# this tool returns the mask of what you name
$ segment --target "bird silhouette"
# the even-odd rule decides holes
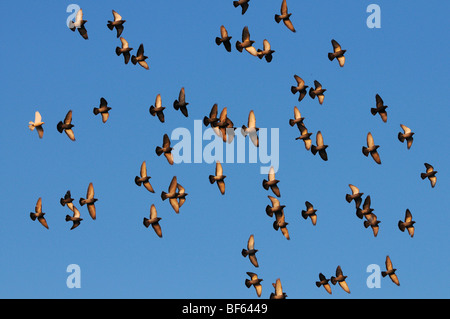
[[[263,281],[263,279],[258,278],[258,275],[252,272],[247,272],[247,275],[251,278],[249,279],[245,278],[245,286],[249,289],[252,285],[255,289],[256,293],[258,297],[261,297],[262,292],[262,288],[261,281]]]
[[[313,225],[316,225],[317,221],[317,214],[316,216],[317,209],[314,209],[313,205],[308,201],[305,202],[306,208],[306,210],[302,210],[301,212],[301,216],[306,220],[308,217],[310,218]]]
[[[280,203],[278,199],[272,196],[268,195],[268,197],[270,200],[272,204],[272,207],[269,205],[266,206],[266,214],[270,217],[272,217],[274,213],[276,213],[282,210],[287,206],[283,205],[280,205]]]
[[[138,64],[144,68],[144,69],[149,70],[149,67],[147,61],[146,63],[146,59],[148,59],[148,57],[144,55],[144,47],[141,43],[138,49],[137,54],[136,56],[132,55],[131,60],[131,61],[133,64],[134,65]]]
[[[72,213],[73,211],[73,215],[72,216],[68,215],[67,214],[65,218],[66,222],[68,222],[72,221],[72,227],[69,229],[72,230],[78,227],[83,219],[82,220],[81,215],[78,209],[74,206],[73,205]]]
[[[309,94],[310,96],[313,100],[317,96],[319,102],[322,106],[324,99],[324,93],[326,90],[327,89],[323,89],[321,83],[316,80],[314,80],[315,89],[311,88],[310,87]]]
[[[228,35],[228,33],[226,29],[223,25],[221,25],[220,30],[221,37],[216,37],[215,41],[218,46],[220,46],[220,44],[223,44],[225,48],[228,52],[231,52],[231,43],[230,41],[232,37]]]
[[[35,117],[34,122],[32,121],[29,122],[28,126],[31,131],[33,131],[35,128],[38,133],[39,138],[43,139],[44,130],[42,125],[46,123],[42,121],[42,119],[41,115],[37,110],[35,113]]]
[[[117,46],[115,51],[117,56],[119,56],[122,54],[124,58],[124,63],[127,64],[129,63],[131,56],[130,51],[134,50],[132,49],[134,48],[129,47],[127,40],[122,37],[120,37],[120,39],[122,47],[119,47]]]
[[[374,209],[370,207],[371,203],[371,199],[369,194],[365,199],[363,205],[363,209],[357,207],[356,212],[357,217],[361,219],[365,216],[372,214],[372,213]]]
[[[275,290],[276,291],[271,293],[269,298],[272,299],[286,299],[287,297],[287,295],[283,290],[280,279],[278,277],[275,283],[271,283]]]
[[[163,153],[167,160],[170,165],[173,165],[174,161],[173,159],[173,155],[171,152],[173,148],[169,145],[171,145],[171,142],[167,134],[164,134],[163,139],[163,143],[162,147],[157,146],[155,150],[156,154],[159,156]]]
[[[95,116],[96,115],[101,114],[102,118],[102,122],[105,124],[109,117],[109,110],[113,109],[112,108],[108,106],[108,103],[105,98],[102,97],[100,100],[100,104],[98,108],[96,107],[93,108],[93,112]]]
[[[346,281],[347,276],[343,275],[343,274],[342,270],[340,266],[337,266],[335,277],[333,276],[331,276],[330,280],[333,285],[335,285],[337,282],[343,290],[348,293],[350,293],[350,290]]]
[[[275,15],[274,17],[276,22],[278,23],[282,20],[286,27],[290,30],[295,33],[296,31],[290,19],[290,16],[293,14],[288,12],[288,8],[287,5],[286,0],[283,0],[282,3],[280,11],[281,14],[280,15],[276,14]]]
[[[188,113],[187,106],[189,103],[185,101],[185,90],[183,86],[180,90],[178,99],[174,101],[173,106],[175,110],[180,110],[185,117],[188,117]]]
[[[435,171],[432,165],[427,163],[424,163],[425,167],[426,167],[426,171],[425,173],[421,173],[421,177],[423,181],[426,178],[428,178],[431,184],[431,187],[434,188],[436,184],[437,180],[437,179],[436,175],[437,171]]]
[[[116,11],[112,10],[113,17],[113,21],[108,20],[107,26],[110,30],[114,30],[112,29],[116,28],[117,34],[117,38],[119,38],[122,33],[124,28],[123,24],[126,22]]]
[[[83,12],[81,8],[80,8],[77,13],[75,18],[75,22],[71,21],[70,22],[69,28],[74,32],[76,31],[74,30],[78,30],[80,35],[86,40],[88,40],[88,35],[87,31],[85,27],[85,22],[86,24],[87,20],[83,20]]]
[[[312,145],[311,147],[311,151],[313,155],[316,155],[317,151],[318,152],[323,161],[327,161],[328,159],[327,153],[326,150],[328,146],[324,144],[323,137],[321,131],[318,131],[316,135],[316,145]]]
[[[161,96],[162,95],[158,94],[155,100],[155,105],[150,106],[149,111],[152,116],[154,116],[156,115],[160,121],[160,122],[164,123],[165,120],[163,110],[164,112],[165,107],[162,106]]]
[[[70,139],[75,142],[75,138],[74,133],[72,129],[74,126],[72,123],[72,110],[69,110],[65,117],[64,121],[60,121],[57,125],[57,128],[58,132],[62,133],[64,131],[69,138]]]
[[[73,200],[75,200],[71,197],[71,193],[69,189],[64,196],[64,197],[60,199],[60,203],[64,208],[65,204],[71,210],[73,210]]]
[[[79,202],[81,206],[87,205],[88,211],[90,215],[93,220],[96,220],[96,209],[95,204],[98,200],[98,199],[94,197],[94,190],[93,183],[91,182],[88,187],[86,198],[80,198]]]
[[[300,136],[295,139],[298,140],[302,140],[304,143],[306,150],[310,150],[312,146],[312,142],[310,137],[312,134],[313,133],[309,133],[307,129],[304,125],[302,125],[299,127],[301,134]]]
[[[310,86],[305,85],[305,83],[303,79],[299,76],[298,75],[294,75],[294,77],[297,83],[297,86],[291,86],[291,90],[292,94],[297,94],[295,93],[299,92],[299,96],[298,100],[299,102],[306,96],[307,92],[307,90],[306,89]]]
[[[247,10],[248,9],[250,0],[236,0],[238,1],[233,1],[233,4],[235,8],[239,6],[241,6],[241,14],[244,15]]]
[[[371,227],[373,232],[374,237],[377,237],[377,235],[379,231],[379,225],[378,225],[381,221],[378,220],[376,215],[372,213],[365,215],[366,219],[363,224],[365,228]]]
[[[144,185],[144,186],[149,192],[153,193],[155,192],[152,186],[149,181],[149,180],[151,177],[147,175],[146,161],[143,161],[141,165],[140,172],[140,176],[136,176],[135,178],[135,182],[137,186],[139,186]]]
[[[393,268],[393,265],[389,256],[387,256],[385,262],[386,270],[381,272],[382,277],[384,277],[389,276],[389,277],[393,283],[394,283],[398,286],[400,286],[400,284],[397,276],[395,273],[397,269]]]
[[[400,220],[398,222],[398,228],[403,232],[404,232],[406,228],[408,232],[411,237],[415,236],[414,235],[415,228],[414,227],[415,221],[412,220],[412,215],[409,209],[406,209],[404,221]]]
[[[407,143],[407,149],[410,149],[412,145],[413,141],[413,136],[415,133],[411,131],[411,129],[406,126],[402,124],[400,124],[401,128],[403,129],[403,133],[399,132],[398,135],[398,137],[399,141],[403,143],[406,139]]]
[[[169,202],[172,207],[177,214],[179,213],[179,204],[177,199],[179,194],[178,195],[177,188],[178,184],[177,182],[177,178],[175,175],[172,179],[167,192],[167,193],[163,191],[162,190],[161,197],[163,201],[169,198]]]
[[[257,56],[257,51],[253,46],[254,41],[250,39],[250,34],[248,29],[248,25],[243,28],[242,35],[242,42],[238,41],[236,43],[236,47],[239,52],[242,52],[244,48],[248,53],[249,53],[254,56]]]
[[[222,195],[226,194],[225,193],[225,185],[224,180],[226,177],[227,176],[223,175],[223,169],[221,164],[220,161],[216,161],[215,175],[209,175],[209,180],[211,184],[215,184],[213,183],[216,182],[219,189]]]
[[[278,197],[280,197],[281,196],[278,184],[280,181],[275,178],[275,172],[273,166],[271,166],[269,170],[268,177],[268,179],[263,179],[263,183],[262,184],[264,189],[267,190],[270,188],[274,194]]]
[[[351,184],[349,184],[352,194],[346,194],[346,200],[349,204],[352,200],[355,202],[356,208],[359,208],[362,201],[362,195],[365,193],[361,193],[358,187],[355,186]]]
[[[371,133],[369,132],[367,135],[367,147],[365,146],[362,147],[362,152],[366,157],[370,154],[375,162],[378,164],[381,164],[381,160],[379,154],[377,150],[379,147],[379,145],[375,145],[373,137]]]
[[[150,218],[143,217],[143,223],[146,228],[147,228],[151,225],[158,237],[162,238],[162,231],[159,222],[162,218],[157,216],[157,212],[156,208],[154,204],[152,204],[150,210]]]
[[[273,58],[273,54],[275,51],[271,49],[271,46],[268,40],[264,38],[263,43],[263,50],[259,49],[257,51],[257,57],[261,59],[264,58],[265,58],[266,62],[270,63],[271,62]]]
[[[259,128],[256,127],[256,120],[255,115],[253,110],[251,110],[248,117],[248,121],[247,126],[243,125],[241,131],[242,134],[245,138],[248,134],[253,144],[257,147],[259,146],[259,139],[257,133],[259,129]]]
[[[341,68],[342,67],[343,67],[345,63],[345,58],[344,53],[345,55],[346,50],[342,50],[342,49],[339,43],[333,39],[331,41],[333,47],[333,51],[332,53],[328,53],[328,57],[330,61],[332,61],[336,58]]]
[[[316,281],[316,285],[318,288],[322,286],[323,286],[326,291],[330,294],[332,294],[331,287],[329,283],[330,279],[328,279],[321,273],[319,273],[319,281]]]
[[[247,244],[247,249],[242,249],[241,253],[243,257],[247,257],[248,256],[250,261],[255,267],[259,267],[259,265],[256,256],[256,252],[258,252],[258,251],[254,246],[255,242],[254,241],[254,236],[252,233],[249,238]]]
[[[45,228],[49,229],[49,227],[46,220],[44,216],[46,213],[45,214],[42,210],[42,198],[40,197],[37,202],[35,208],[35,212],[30,212],[30,218],[34,221],[37,219]]]
[[[387,122],[387,113],[386,108],[388,108],[388,106],[384,105],[383,99],[378,95],[380,94],[376,94],[376,106],[375,108],[371,108],[371,112],[374,116],[378,113],[380,116],[383,122]]]

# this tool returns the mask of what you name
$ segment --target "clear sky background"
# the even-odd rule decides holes
[[[0,138],[1,151],[0,298],[257,298],[253,288],[245,288],[246,271],[256,272],[264,281],[262,299],[268,298],[278,277],[289,298],[449,298],[448,167],[449,40],[447,36],[449,3],[444,1],[348,1],[344,4],[329,0],[320,2],[287,1],[296,33],[273,21],[282,1],[252,1],[245,16],[230,1],[79,1],[1,1],[3,46],[0,52],[2,124]],[[262,188],[261,163],[223,163],[227,193],[222,197],[216,185],[211,185],[207,176],[214,173],[215,165],[206,163],[169,165],[164,157],[155,156],[155,147],[161,145],[163,135],[183,126],[193,133],[194,121],[208,115],[213,103],[226,108],[236,127],[246,124],[249,111],[254,110],[258,128],[279,128],[279,186],[291,240],[286,240],[265,213],[271,193]],[[105,26],[113,8],[127,20],[122,36],[127,39],[135,54],[140,43],[144,44],[150,70],[124,62],[114,51],[121,41]],[[69,210],[58,202],[68,189],[76,200],[85,196],[89,182],[95,185],[97,220],[90,219],[86,207],[78,206],[84,219],[77,229],[70,231],[71,223],[64,222]],[[295,105],[299,108],[312,137],[320,130],[328,147],[328,163],[311,154],[297,138],[298,128],[288,126]],[[344,201],[352,183],[372,199],[372,206],[381,223],[377,238],[356,216],[354,205]],[[271,64],[234,48],[245,25],[259,49],[267,38],[275,51]],[[383,271],[386,255],[390,255],[400,281],[399,288],[387,278],[381,279],[381,288],[368,289],[366,266],[377,263]],[[311,87],[316,79],[327,89],[323,106],[307,95],[301,103],[290,91],[296,73]],[[189,195],[178,216],[160,196],[175,174]],[[341,264],[352,294],[334,285],[332,296],[314,285],[320,271],[329,278]],[[89,41],[66,28],[67,6],[73,2],[83,9]],[[369,130],[380,147],[381,166],[360,152]],[[151,204],[155,204],[161,220],[163,239],[142,225],[142,218],[148,217]],[[329,61],[326,54],[332,50],[330,39],[336,39],[347,51],[345,68]],[[56,131],[56,125],[72,109],[76,143]],[[135,186],[134,179],[145,159],[155,194]],[[368,29],[366,7],[373,2],[381,6],[381,29]],[[409,207],[417,226],[414,239],[396,227]],[[378,92],[388,107],[388,123],[369,113]],[[81,267],[81,289],[68,289],[66,283],[70,263]],[[233,38],[230,54],[213,42],[223,24]],[[253,233],[260,267],[256,268],[241,253]],[[38,109],[43,118],[45,132],[42,140],[26,126]],[[28,216],[41,196],[49,231]],[[396,137],[403,123],[415,131],[413,147],[409,150]],[[147,111],[161,93],[167,122],[161,123]],[[112,108],[106,124],[91,112],[103,96]],[[189,113],[188,119],[171,107],[184,85]],[[420,178],[426,161],[438,171],[436,188]],[[317,226],[300,216],[306,200],[314,204],[318,217]]]

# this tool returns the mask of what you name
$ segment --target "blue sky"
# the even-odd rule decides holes
[[[130,4],[124,1],[22,2],[0,2],[4,28],[0,64],[2,81],[0,102],[3,112],[0,140],[2,222],[0,226],[0,297],[11,298],[257,298],[254,289],[245,288],[246,271],[256,272],[263,281],[263,300],[273,291],[271,284],[279,277],[289,298],[448,298],[448,214],[448,107],[449,42],[445,32],[449,3],[434,1],[395,2],[377,1],[381,9],[381,29],[369,29],[366,24],[368,1],[351,1],[341,4],[329,0],[318,3],[287,1],[296,34],[274,21],[274,14],[279,13],[281,1],[251,1],[245,16],[228,1],[139,1]],[[261,163],[223,163],[227,193],[223,197],[207,177],[214,172],[215,164],[199,163],[169,165],[163,157],[156,156],[155,147],[161,145],[163,135],[179,128],[188,128],[193,135],[194,121],[204,119],[214,103],[226,108],[236,127],[246,124],[249,111],[254,110],[259,128],[279,128],[279,169],[276,173],[291,237],[289,241],[271,227],[273,221],[264,212],[272,193],[262,188]],[[126,21],[123,34],[135,51],[143,42],[150,70],[124,63],[114,52],[120,41],[106,26],[114,8]],[[73,231],[64,219],[69,210],[58,202],[69,188],[76,200],[85,196],[89,182],[95,184],[97,220],[91,220],[85,207],[79,207],[84,221]],[[352,183],[372,199],[372,206],[381,224],[376,239],[355,215],[354,204],[344,201]],[[310,132],[321,131],[328,148],[327,163],[305,150],[296,128],[288,126],[297,105]],[[258,49],[267,38],[275,51],[271,64],[234,48],[246,25]],[[383,271],[386,255],[390,255],[400,281],[399,287],[382,277],[381,288],[368,289],[366,266],[377,263]],[[327,89],[323,106],[307,95],[301,103],[290,91],[296,73],[311,87],[316,79]],[[178,216],[160,196],[161,191],[166,191],[174,175],[189,194]],[[314,285],[320,271],[330,278],[339,264],[344,269],[351,295],[334,285],[332,296]],[[66,28],[67,6],[74,2],[83,9],[89,41]],[[380,147],[381,166],[360,152],[369,130]],[[154,203],[161,219],[163,238],[141,225]],[[417,226],[414,239],[399,231],[396,225],[409,207]],[[56,125],[72,109],[76,143],[56,131]],[[133,181],[145,159],[155,194],[136,186]],[[259,269],[240,255],[251,233],[255,236]],[[347,50],[344,68],[328,60],[334,38]],[[388,123],[369,113],[378,92],[388,107]],[[109,120],[104,124],[91,112],[103,96],[112,108]],[[81,271],[81,289],[66,287],[69,264],[79,264]],[[171,107],[183,85],[190,110],[188,119]],[[213,42],[223,24],[233,38],[230,54]],[[41,196],[49,231],[28,217]],[[42,140],[26,126],[38,109],[43,118],[45,134]],[[411,150],[396,139],[402,123],[416,132]],[[167,121],[161,123],[147,111],[160,93]],[[427,161],[438,171],[436,188],[419,178]],[[316,227],[300,216],[306,200],[314,204],[318,217]]]

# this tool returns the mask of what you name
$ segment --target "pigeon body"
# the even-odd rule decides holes
[[[46,220],[44,216],[45,214],[42,210],[42,200],[43,199],[39,198],[36,204],[35,208],[35,212],[30,212],[30,218],[34,221],[37,219],[40,223],[42,225],[46,228],[49,229],[49,227]]]
[[[244,15],[247,10],[248,9],[250,0],[237,0],[232,2],[235,8],[239,6],[241,7],[241,14]]]
[[[275,174],[274,169],[272,166],[269,170],[268,177],[268,179],[263,179],[263,183],[262,184],[264,189],[268,190],[270,188],[274,194],[278,197],[280,197],[281,196],[280,191],[278,185],[277,185],[280,181],[275,178]]]
[[[236,47],[239,52],[242,52],[244,48],[248,53],[249,53],[254,56],[257,56],[257,51],[253,46],[254,41],[250,39],[250,34],[247,26],[246,25],[243,29],[242,34],[242,42],[238,41],[236,43]]]
[[[386,259],[385,263],[386,267],[386,270],[381,272],[382,277],[384,277],[389,276],[392,282],[396,284],[398,287],[400,284],[397,276],[395,273],[397,269],[393,268],[393,265],[389,256],[387,256]]]
[[[344,53],[345,55],[346,50],[342,50],[342,49],[339,43],[333,39],[331,41],[333,48],[333,52],[327,54],[330,61],[332,61],[336,58],[338,60],[340,67],[343,67],[345,63],[345,58]]]
[[[306,150],[310,150],[312,146],[312,141],[310,137],[312,134],[313,133],[309,133],[306,127],[302,125],[299,127],[301,134],[300,136],[295,139],[297,140],[301,140],[304,142]]]
[[[380,116],[383,122],[387,122],[387,113],[386,109],[389,107],[385,105],[382,99],[379,95],[380,94],[376,94],[376,106],[375,108],[371,108],[371,112],[374,116],[378,113]]]
[[[298,100],[299,102],[306,96],[307,92],[307,90],[306,89],[310,86],[305,85],[305,83],[303,79],[297,75],[294,75],[294,77],[297,83],[297,86],[291,86],[291,90],[292,94],[297,94],[295,93],[299,92],[299,96]]]
[[[90,183],[88,187],[86,198],[80,198],[79,202],[81,206],[87,205],[88,210],[90,215],[93,220],[96,220],[96,211],[95,202],[99,200],[98,199],[94,197],[94,190],[93,183]]]
[[[322,106],[324,99],[324,93],[326,90],[327,89],[323,89],[321,83],[316,80],[314,80],[315,89],[311,88],[310,87],[309,94],[310,96],[313,100],[317,96],[319,102]]]
[[[415,228],[414,227],[415,221],[412,220],[412,215],[409,209],[406,209],[404,221],[400,220],[398,222],[398,228],[403,232],[404,232],[406,228],[408,232],[411,237],[413,237]]]
[[[177,199],[179,194],[177,191],[177,187],[178,185],[176,176],[175,175],[172,179],[167,192],[167,193],[163,191],[162,190],[161,197],[163,201],[169,198],[169,202],[172,207],[177,214],[179,213],[179,204]]]
[[[316,213],[317,209],[314,209],[313,205],[308,201],[305,202],[306,208],[306,210],[302,210],[301,213],[302,217],[306,220],[308,217],[310,218],[313,225],[316,225],[317,221],[317,217]]]
[[[281,211],[287,206],[283,205],[280,205],[280,203],[278,199],[274,197],[269,195],[268,197],[270,200],[272,204],[272,207],[269,205],[266,206],[266,214],[271,217],[273,216],[273,214]]]
[[[302,126],[304,126],[303,122],[305,118],[301,116],[301,114],[299,110],[295,105],[294,107],[294,119],[290,119],[289,122],[290,126],[292,127],[295,125],[297,125],[298,129],[300,130]]]
[[[398,133],[398,137],[399,141],[403,143],[406,139],[407,143],[407,148],[410,149],[412,145],[414,132],[410,131],[412,130],[406,126],[402,124],[400,124],[401,128],[403,129],[403,133],[401,132]]]
[[[288,240],[290,240],[290,236],[287,227],[288,223],[285,220],[285,215],[283,210],[281,208],[281,210],[274,212],[275,216],[275,220],[273,223],[273,227],[277,232],[279,228],[280,229],[284,237]]]
[[[71,221],[73,223],[71,228],[69,229],[72,230],[78,227],[83,219],[80,217],[81,215],[78,209],[74,206],[73,205],[72,213],[73,211],[73,215],[72,216],[68,215],[67,214],[65,218],[66,222],[70,222]]]
[[[149,180],[151,177],[147,175],[147,172],[146,163],[144,160],[143,163],[141,165],[140,172],[140,176],[136,176],[135,178],[135,182],[137,186],[139,186],[144,185],[144,186],[149,192],[153,193],[155,192],[152,186],[149,181]]]
[[[226,177],[227,176],[223,175],[223,169],[221,163],[218,161],[216,162],[215,175],[209,175],[209,180],[211,184],[215,183],[216,182],[221,193],[223,196],[225,193],[225,185],[224,180]]]
[[[284,21],[283,22],[287,28],[293,32],[297,32],[296,31],[290,19],[290,16],[293,14],[288,12],[288,8],[287,5],[286,0],[283,0],[282,3],[280,11],[280,14],[275,14],[275,16],[274,17],[276,22],[279,23],[280,21]]]
[[[247,122],[248,127],[244,125],[242,127],[241,132],[244,137],[248,135],[249,135],[250,138],[253,144],[257,147],[259,146],[259,139],[257,133],[258,130],[260,129],[256,127],[256,120],[255,115],[253,110],[251,110],[248,117],[248,124]]]
[[[280,279],[278,278],[274,284],[273,282],[272,286],[275,288],[275,292],[272,292],[270,295],[270,299],[286,299],[287,295],[284,291],[283,293],[283,291]]]
[[[107,26],[110,30],[114,30],[112,29],[116,28],[117,34],[117,38],[119,38],[122,33],[124,28],[123,24],[126,22],[116,11],[112,10],[113,18],[114,20],[112,21],[108,20]]]
[[[323,286],[326,291],[330,294],[332,294],[331,287],[329,283],[330,279],[328,279],[321,273],[319,273],[319,281],[316,281],[316,286],[319,287]]]
[[[159,157],[163,153],[170,165],[173,165],[174,162],[172,153],[171,152],[173,148],[170,146],[171,144],[170,140],[167,134],[164,134],[163,139],[163,146],[161,147],[157,146],[155,150],[156,153]]]
[[[379,225],[378,225],[381,221],[378,220],[376,215],[372,213],[365,215],[366,219],[363,224],[365,228],[371,227],[373,232],[374,237],[378,237],[377,236],[379,229]]]
[[[64,197],[60,199],[60,204],[63,206],[67,205],[67,207],[71,210],[73,210],[73,200],[75,200],[71,197],[71,193],[69,189],[64,196]]]
[[[312,151],[313,155],[316,155],[316,153],[319,153],[320,157],[325,161],[329,160],[328,159],[326,150],[328,146],[324,144],[323,137],[321,131],[318,131],[316,135],[316,145],[312,145],[311,148],[311,153]]]
[[[425,173],[421,173],[421,177],[423,181],[426,178],[428,178],[431,184],[431,187],[434,188],[436,184],[437,180],[436,173],[438,172],[434,170],[433,166],[427,163],[424,163],[425,167],[426,167],[426,171]]]
[[[57,125],[57,128],[58,132],[62,133],[64,131],[69,138],[73,141],[75,141],[75,138],[74,133],[72,129],[74,126],[72,123],[72,110],[69,110],[65,117],[64,121],[60,121]]]
[[[335,278],[333,275],[330,279],[331,282],[334,286],[337,282],[345,292],[350,293],[350,290],[346,281],[347,276],[343,275],[342,269],[339,265],[336,270],[336,273]]]
[[[363,208],[362,209],[358,207],[357,206],[356,213],[357,217],[361,219],[365,216],[372,214],[373,210],[375,210],[370,207],[371,203],[371,200],[370,195],[366,197],[363,204]]]
[[[219,118],[217,117],[218,113],[218,105],[216,104],[214,104],[210,112],[209,117],[205,116],[203,120],[203,122],[206,127],[209,125],[211,125],[211,127],[215,127],[219,121]]]
[[[131,51],[134,49],[130,47],[127,41],[122,37],[120,37],[120,42],[121,40],[122,47],[116,47],[115,53],[116,51],[117,56],[119,56],[122,54],[124,58],[124,63],[127,64],[129,63],[131,55],[130,52]]]
[[[88,21],[83,19],[83,12],[81,8],[80,8],[77,13],[76,15],[75,22],[71,21],[70,22],[70,28],[74,33],[76,29],[77,30],[78,30],[80,35],[86,40],[88,40],[88,36],[87,31],[85,27],[85,23]]]
[[[263,50],[259,49],[257,51],[257,57],[261,59],[264,58],[265,58],[266,62],[270,63],[271,62],[273,58],[273,54],[275,51],[271,49],[271,46],[268,40],[264,38],[263,43]]]
[[[189,103],[185,101],[185,90],[183,86],[180,90],[178,99],[174,101],[173,106],[175,110],[180,110],[185,117],[188,117],[188,113],[187,106]]]
[[[228,35],[228,33],[226,29],[222,24],[220,28],[221,37],[216,37],[215,41],[218,46],[220,46],[220,44],[223,44],[225,48],[228,52],[231,52],[231,43],[230,41],[232,37]]]
[[[136,56],[132,55],[131,60],[131,61],[134,65],[138,64],[147,70],[149,70],[149,67],[147,62],[146,61],[146,60],[148,57],[144,55],[144,47],[141,43],[138,49],[137,54]]]
[[[249,238],[247,244],[247,249],[242,249],[241,253],[243,257],[247,257],[248,256],[250,261],[255,267],[259,267],[259,265],[256,256],[257,249],[255,249],[254,244],[254,236],[252,233]]]
[[[35,118],[34,122],[32,121],[29,122],[28,126],[31,131],[33,131],[35,128],[38,133],[39,138],[43,138],[44,130],[42,125],[46,123],[42,121],[42,119],[41,115],[37,110],[35,113]]]
[[[369,132],[367,136],[367,147],[363,146],[362,149],[363,154],[367,157],[370,154],[375,162],[378,164],[381,164],[381,160],[379,154],[377,150],[379,147],[379,145],[375,145],[373,137],[371,133]]]
[[[152,204],[150,210],[150,218],[143,217],[143,223],[146,228],[147,228],[151,225],[157,235],[161,238],[162,236],[162,231],[159,222],[162,218],[158,217],[157,214],[156,208],[154,204]]]
[[[356,208],[359,208],[362,201],[362,195],[365,193],[361,193],[359,190],[359,188],[351,184],[349,184],[352,194],[346,194],[346,200],[349,204],[352,200],[355,201]]]
[[[105,124],[109,117],[109,110],[111,110],[111,107],[108,106],[108,102],[103,97],[100,99],[100,103],[99,107],[94,107],[93,110],[94,115],[96,115],[101,114],[102,118],[102,122]]]
[[[155,100],[155,105],[150,106],[149,111],[152,116],[157,116],[161,123],[164,123],[165,120],[163,110],[164,112],[165,107],[162,106],[161,94],[158,94]]]
[[[247,272],[247,275],[251,278],[249,279],[245,279],[245,284],[247,288],[250,288],[252,285],[255,289],[258,297],[260,297],[262,292],[262,288],[261,281],[263,281],[263,279],[258,278],[258,275],[252,272]]]

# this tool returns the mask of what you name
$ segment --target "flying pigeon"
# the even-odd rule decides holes
[[[170,165],[173,165],[174,162],[172,153],[171,152],[173,148],[170,145],[171,143],[169,138],[167,134],[164,134],[163,139],[163,147],[161,147],[157,146],[155,150],[156,154],[159,156],[163,153]]]
[[[69,138],[73,141],[75,141],[75,138],[74,133],[72,129],[74,126],[72,123],[72,110],[69,110],[65,117],[64,121],[65,122],[61,121],[57,124],[57,128],[58,132],[62,133],[64,131]]]
[[[290,19],[290,17],[292,14],[293,13],[288,13],[288,9],[287,5],[286,0],[283,0],[282,3],[280,11],[281,14],[280,15],[276,14],[275,15],[274,17],[276,22],[278,23],[282,20],[287,28],[293,32],[297,32],[296,31]]]
[[[34,122],[30,121],[28,125],[29,128],[32,132],[35,128],[38,133],[39,138],[42,138],[44,133],[43,125],[44,123],[40,114],[37,110],[35,113],[35,118]]]

